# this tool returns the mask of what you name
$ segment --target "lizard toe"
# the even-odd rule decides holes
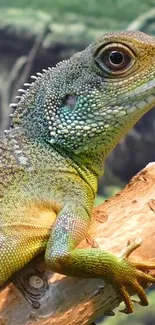
[[[125,309],[121,310],[119,310],[119,312],[127,314],[129,314],[133,313],[133,304],[129,294],[126,289],[125,286],[121,286],[119,289],[121,296],[125,304]]]

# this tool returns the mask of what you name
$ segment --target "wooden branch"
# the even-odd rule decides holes
[[[28,324],[35,325],[43,325],[55,324],[68,325],[89,324],[105,313],[109,313],[114,307],[118,306],[121,300],[114,288],[110,285],[106,284],[100,279],[85,279],[71,278],[45,271],[45,268],[40,257],[16,275],[13,280],[16,285],[10,283],[0,292],[0,325],[24,325]],[[132,241],[139,237],[143,238],[143,245],[132,254],[133,258],[148,260],[155,258],[154,245],[155,247],[155,163],[152,163],[133,178],[126,188],[103,204],[94,209],[93,218],[89,233],[88,239],[83,241],[79,247],[84,247],[97,246],[117,254],[127,245],[128,240]],[[98,286],[102,287],[97,294]],[[20,292],[24,292],[24,295]]]

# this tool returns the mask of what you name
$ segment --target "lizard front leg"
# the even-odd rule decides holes
[[[12,212],[12,216],[10,212],[10,219],[14,215],[16,215],[16,220],[11,219],[11,223],[9,217],[0,222],[0,286],[7,281],[12,274],[17,271],[23,267],[34,258],[38,254],[45,250],[46,244],[49,237],[49,230],[52,226],[53,221],[56,216],[55,212],[51,209],[52,210],[42,209],[45,207],[40,202],[37,207],[36,201],[33,206],[27,205],[29,206],[19,206],[14,212],[14,209],[10,210]],[[23,219],[20,218],[23,212]]]
[[[127,286],[132,287],[139,297],[141,305],[147,305],[148,303],[146,295],[144,290],[140,284],[142,280],[155,283],[155,279],[150,275],[143,272],[142,270],[147,270],[150,268],[155,268],[155,263],[150,263],[146,262],[140,263],[137,261],[132,262],[127,259],[131,252],[139,246],[139,243],[131,246],[133,247],[127,249],[123,256],[118,257],[104,250],[94,248],[88,249],[77,249],[76,246],[86,235],[90,219],[88,213],[84,208],[76,206],[75,208],[69,206],[65,206],[60,213],[55,224],[46,248],[45,258],[47,266],[54,271],[70,276],[90,278],[102,278],[111,283],[116,287],[125,303],[126,307],[124,311],[126,313],[133,313],[133,305],[129,294],[127,290]]]

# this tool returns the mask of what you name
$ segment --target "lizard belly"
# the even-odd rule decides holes
[[[18,205],[14,210],[12,207],[11,213],[5,219],[1,217],[0,220],[0,285],[2,285],[12,274],[20,269],[25,265],[38,254],[45,250],[46,246],[49,236],[52,225],[56,217],[55,211],[51,209],[42,202],[38,202],[38,205],[35,201],[35,204],[30,203],[32,204],[25,206]]]

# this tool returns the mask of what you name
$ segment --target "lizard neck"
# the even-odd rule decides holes
[[[51,149],[53,152],[53,150],[59,154],[64,158],[65,158],[65,161],[70,161],[74,169],[80,174],[81,178],[85,180],[87,184],[91,187],[93,191],[95,196],[97,191],[98,181],[99,177],[103,174],[103,156],[101,152],[99,153],[94,153],[82,152],[78,154],[75,153],[62,147],[57,144],[58,145],[53,145]]]
[[[20,127],[16,127],[16,128],[9,130],[6,135],[9,140],[13,149],[12,153],[18,165],[25,168],[27,170],[31,170],[43,168],[45,173],[48,172],[50,173],[56,171],[78,174],[91,188],[94,194],[94,199],[97,191],[97,186],[100,168],[94,162],[99,160],[95,158],[93,163],[93,157],[91,157],[86,154],[80,154],[76,155],[75,153],[65,149],[57,144],[53,145],[45,142],[41,143],[31,138],[29,139],[25,133],[24,129]],[[28,153],[31,152],[31,155]]]

